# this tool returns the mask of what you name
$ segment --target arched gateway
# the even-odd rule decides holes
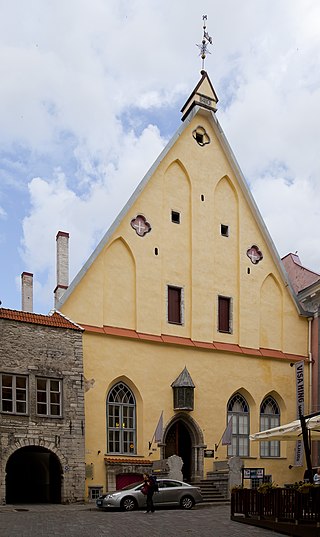
[[[6,503],[61,503],[62,468],[57,455],[48,449],[40,446],[26,446],[15,451],[9,458],[6,465]]]
[[[163,437],[163,458],[167,458],[174,454],[180,456],[183,461],[182,471],[184,480],[189,482],[203,477],[203,463],[205,446],[203,440],[203,435],[202,431],[194,419],[188,415],[181,412],[176,414],[168,424],[165,429]]]

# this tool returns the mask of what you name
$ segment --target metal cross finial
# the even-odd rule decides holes
[[[208,44],[212,44],[212,39],[209,35],[206,30],[206,27],[207,15],[203,15],[203,35],[202,42],[201,44],[197,44],[197,47],[200,48],[200,55],[202,59],[202,70],[204,70],[204,64],[206,56],[206,54],[211,54],[211,53],[208,49]]]

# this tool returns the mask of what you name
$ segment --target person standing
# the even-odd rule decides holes
[[[153,481],[149,474],[145,473],[143,477],[144,477],[144,487],[146,492],[147,504],[147,509],[145,513],[154,513],[155,510],[153,502],[154,486]]]

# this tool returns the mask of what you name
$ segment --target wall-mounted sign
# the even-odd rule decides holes
[[[243,479],[263,479],[264,477],[264,468],[244,468],[242,469],[243,473]]]
[[[212,449],[208,449],[204,450],[204,457],[209,458],[213,458],[214,456],[214,450]]]

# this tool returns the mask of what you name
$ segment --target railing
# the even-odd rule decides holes
[[[277,488],[271,489],[265,493],[261,493],[256,490],[250,489],[239,489],[232,491],[231,498],[231,516],[242,515],[247,518],[256,518],[287,522],[309,522],[316,523],[320,521],[320,487],[314,487],[306,491],[301,492],[293,488]]]

